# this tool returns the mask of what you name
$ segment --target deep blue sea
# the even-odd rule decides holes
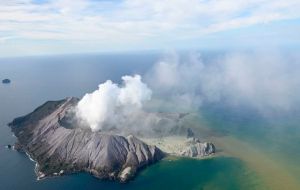
[[[85,93],[94,91],[99,84],[109,79],[119,83],[121,76],[128,74],[145,74],[160,57],[160,54],[152,53],[112,54],[105,55],[99,54],[8,58],[0,58],[0,79],[8,78],[12,80],[10,84],[0,84],[0,190],[43,189],[50,190],[55,189],[59,190],[90,189],[181,189],[226,189],[230,190],[239,189],[277,189],[283,187],[291,187],[287,189],[300,189],[300,139],[299,120],[297,116],[277,118],[270,122],[255,114],[250,114],[248,110],[237,110],[218,105],[207,105],[202,108],[201,117],[196,122],[203,124],[205,131],[209,130],[219,149],[223,153],[213,158],[203,160],[187,159],[167,159],[151,166],[140,172],[134,180],[126,184],[120,184],[116,182],[98,180],[88,174],[83,173],[66,176],[55,177],[37,181],[34,171],[34,163],[24,154],[5,148],[6,144],[12,144],[16,141],[7,125],[14,118],[28,113],[48,100],[56,100],[71,96],[82,97]],[[209,54],[207,60],[213,54]]]

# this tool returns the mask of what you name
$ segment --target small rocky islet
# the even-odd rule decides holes
[[[11,83],[11,80],[9,79],[3,79],[2,82],[3,84],[7,84]]]
[[[13,133],[17,137],[17,141],[14,146],[14,149],[27,154],[30,158],[36,162],[36,166],[35,171],[39,179],[52,176],[81,172],[87,172],[100,179],[105,179],[116,180],[122,182],[126,182],[134,177],[138,171],[162,159],[169,154],[156,146],[147,144],[143,141],[133,135],[125,136],[101,132],[93,132],[87,128],[77,127],[68,127],[64,126],[65,121],[68,116],[68,111],[77,105],[79,99],[73,97],[57,101],[49,101],[39,107],[29,114],[15,119],[9,124]],[[192,131],[189,128],[188,133],[189,138],[185,149],[177,156],[198,157],[202,157],[211,155],[215,153],[215,148],[212,143],[200,142],[199,139],[193,137]]]

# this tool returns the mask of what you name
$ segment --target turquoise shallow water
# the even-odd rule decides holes
[[[240,161],[235,159],[229,158],[216,158],[212,159],[202,160],[182,159],[174,161],[163,161],[160,163],[153,166],[149,169],[142,172],[140,176],[132,184],[143,184],[147,183],[146,189],[169,189],[167,188],[176,189],[229,189],[233,190],[238,189],[252,189],[256,187],[257,180],[245,167]],[[160,180],[155,180],[157,178]]]
[[[5,145],[12,144],[15,140],[6,124],[16,117],[27,113],[48,100],[54,100],[61,99],[67,96],[75,96],[80,97],[86,93],[94,90],[98,84],[108,79],[119,82],[121,76],[125,74],[145,73],[157,59],[158,55],[88,55],[90,56],[24,58],[0,60],[0,78],[11,78],[12,83],[8,85],[0,85],[0,189],[59,189],[63,190],[72,189],[231,189],[263,189],[263,180],[244,161],[237,158],[225,157],[220,157],[204,160],[182,159],[169,161],[164,160],[140,172],[136,178],[127,184],[121,184],[113,182],[99,180],[87,174],[80,174],[51,178],[45,180],[37,181],[34,172],[34,163],[29,160],[26,155],[6,149]],[[218,134],[232,136],[247,142],[277,159],[283,162],[284,167],[296,178],[300,176],[299,168],[300,150],[298,121],[295,120],[296,116],[278,118],[272,122],[263,118],[256,114],[238,110],[231,112],[227,109],[216,108],[212,107],[208,108],[204,107],[206,111],[202,113],[202,118],[207,128],[214,130],[210,135]]]

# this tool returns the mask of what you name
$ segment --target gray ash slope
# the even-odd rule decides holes
[[[61,125],[61,121],[65,118],[69,110],[77,104],[78,98],[68,98],[60,101],[49,101],[39,107],[31,113],[25,116],[14,119],[9,125],[18,140],[17,144],[37,163],[36,172],[39,178],[65,173],[71,173],[83,171],[89,172],[96,177],[103,179],[111,179],[115,180],[126,181],[133,177],[138,170],[163,158],[165,154],[155,146],[148,145],[133,136],[123,137],[123,136],[93,132],[87,129],[77,128],[69,129]]]

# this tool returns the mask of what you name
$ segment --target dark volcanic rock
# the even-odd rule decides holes
[[[70,173],[82,171],[88,172],[99,178],[118,180],[123,182],[133,177],[138,170],[163,158],[163,152],[154,146],[150,146],[141,141],[133,136],[124,137],[122,136],[93,132],[88,129],[76,128],[66,128],[61,125],[61,121],[77,103],[79,99],[73,98],[68,98],[60,101],[48,101],[28,115],[14,119],[10,124],[13,132],[18,139],[19,147],[27,153],[31,158],[37,162],[36,172],[39,178],[66,173]]]
[[[10,79],[3,79],[2,82],[3,84],[7,84],[11,82]]]
[[[13,149],[14,147],[14,150],[21,152],[25,151],[23,150],[23,146],[18,142],[17,142],[15,143]]]
[[[187,138],[191,138],[194,137],[194,131],[193,133],[192,129],[188,128],[187,131]]]

